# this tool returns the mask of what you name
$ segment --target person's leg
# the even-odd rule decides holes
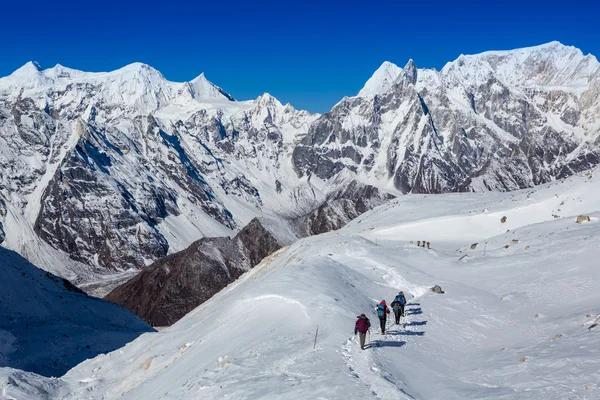
[[[403,304],[401,307],[401,316],[405,316],[405,307]]]
[[[399,323],[401,310],[399,308],[398,310],[394,310],[395,318],[395,322],[397,326]]]
[[[360,333],[359,331],[360,346],[362,350],[364,350],[366,335],[366,333]]]
[[[382,334],[386,333],[385,332],[386,319],[384,318],[380,318],[380,326]]]

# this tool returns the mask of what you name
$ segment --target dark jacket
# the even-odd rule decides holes
[[[369,319],[365,316],[358,316],[358,318],[355,324],[355,334],[358,332],[362,333],[366,333],[371,325]]]

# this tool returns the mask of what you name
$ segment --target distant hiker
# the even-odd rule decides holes
[[[417,241],[417,247],[420,247],[421,245],[421,241]]]
[[[366,334],[369,329],[371,325],[369,320],[364,313],[360,313],[362,314],[356,318],[358,318],[355,324],[355,331],[354,329],[355,336],[358,332],[359,336],[361,350],[365,350],[364,346],[365,344]]]
[[[427,241],[422,241],[422,247],[425,248],[426,242]]]
[[[404,316],[404,309],[407,302],[404,294],[402,290],[399,293],[391,304],[392,308],[394,312],[396,326],[397,324],[398,326],[400,319],[401,316]]]
[[[427,244],[427,248],[430,249],[430,243],[428,240]]]
[[[382,334],[386,334],[385,333],[387,314],[390,314],[390,311],[384,299],[382,302],[378,304],[377,309],[378,316],[380,320],[380,325],[382,333]]]

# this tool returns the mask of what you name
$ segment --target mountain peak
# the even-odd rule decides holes
[[[32,75],[32,74],[36,75],[42,71],[42,69],[39,63],[35,61],[30,61],[25,64],[13,72],[11,75],[14,76]]]
[[[413,59],[409,59],[409,60],[403,70],[409,82],[411,82],[414,86],[415,82],[416,84],[418,71],[415,63]]]
[[[197,98],[205,98],[212,99],[219,98],[226,99],[232,101],[236,101],[233,97],[227,93],[222,89],[211,82],[207,79],[204,72],[192,80],[188,82],[191,91],[192,97]]]
[[[160,72],[151,66],[147,64],[139,62],[134,62],[112,72],[112,73],[117,74],[136,74],[148,76],[158,76],[164,79],[164,78]]]
[[[281,104],[275,97],[270,94],[266,92],[265,92],[256,99],[256,102],[261,103],[271,104],[275,103],[279,103],[280,106]]]
[[[391,88],[393,83],[403,70],[396,65],[386,60],[375,72],[370,79],[366,82],[364,86],[358,94],[358,96],[366,96],[373,95],[384,92]]]

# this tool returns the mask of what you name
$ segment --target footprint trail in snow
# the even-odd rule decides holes
[[[368,334],[365,350],[361,350],[356,336],[351,338],[344,344],[342,354],[350,374],[369,388],[374,396],[379,399],[415,399],[407,391],[399,377],[392,376],[381,367],[377,360],[377,353],[383,351],[398,351],[398,358],[404,357],[398,349],[410,343],[411,340],[418,340],[418,336],[422,335],[422,332],[418,332],[411,327],[422,325],[419,321],[413,321],[414,316],[420,309],[418,303],[410,303],[407,307],[399,325],[395,325],[394,318],[388,319],[386,334],[382,335],[378,332],[378,325],[372,323],[371,327],[375,332]]]

